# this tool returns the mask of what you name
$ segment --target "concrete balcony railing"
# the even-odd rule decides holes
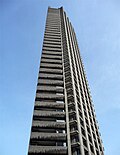
[[[79,134],[79,131],[77,130],[73,130],[75,131],[70,131],[70,135],[73,136]]]
[[[52,55],[50,55],[42,54],[42,58],[55,59],[57,59],[62,60],[62,56]]]
[[[36,121],[34,120],[32,124],[32,127],[39,128],[44,128],[57,129],[65,129],[65,122],[59,122],[45,121]]]
[[[43,155],[45,154],[58,155],[56,154],[61,155],[66,155],[67,153],[67,147],[61,146],[34,146],[30,145],[29,147],[29,151],[28,155],[34,155],[43,154]]]
[[[38,91],[46,92],[50,92],[63,93],[64,89],[63,91],[63,88],[56,88],[56,86],[45,86],[47,87],[43,86],[37,86],[37,91],[40,92]]]
[[[40,140],[44,140],[48,141],[46,140],[55,141],[66,141],[66,134],[62,133],[48,133],[42,132],[44,133],[40,132],[31,132],[31,138],[30,136],[31,139]]]
[[[59,28],[49,27],[51,26],[46,26],[45,30],[48,31],[46,30],[51,31],[55,31],[60,32],[60,26]]]
[[[39,117],[44,117],[57,118],[65,118],[65,112],[49,111],[45,111],[41,110],[43,111],[38,110],[34,110],[34,117],[37,118],[37,116],[39,120]]]
[[[54,40],[52,39],[59,41],[61,41],[61,37],[59,36],[53,37],[55,36],[49,36],[45,35],[44,38],[46,39],[50,39]],[[57,26],[57,28],[58,28],[58,27]]]
[[[52,73],[54,74],[44,73],[39,73],[39,77],[38,78],[52,79],[56,79],[61,80],[63,79],[63,75],[56,74]]]
[[[75,103],[73,102],[72,102],[68,104],[68,107],[75,107]]]
[[[58,94],[47,93],[47,94],[43,92],[44,93],[36,93],[36,98],[44,99],[53,100],[63,100],[64,99],[64,95],[56,95]]]
[[[55,63],[59,64],[62,64],[62,60],[49,59],[43,58],[42,57],[41,62],[52,63],[57,64]]]
[[[61,34],[59,33],[45,32],[44,35],[50,37],[48,36],[60,37],[61,37]],[[51,25],[53,24],[52,22]]]
[[[74,142],[70,144],[72,145],[70,146],[75,147],[79,147],[80,146],[80,142]]]
[[[62,74],[63,73],[62,69],[57,69],[45,68],[40,68],[40,73],[43,72],[41,73],[45,72],[43,73],[49,73]]]
[[[69,111],[69,115],[72,116],[70,115],[75,115],[76,113],[76,111]]]
[[[49,36],[60,37],[60,35],[59,31],[53,30],[55,31],[49,31],[50,29],[46,31],[45,32],[45,36],[47,33],[49,38]],[[43,43],[44,46],[45,44],[45,46],[49,44],[48,42],[48,44],[46,43],[47,44]]]
[[[51,44],[49,44],[45,43],[47,44],[44,43],[43,47],[47,47],[51,48],[51,47],[53,48],[57,48],[61,49],[61,45]]]
[[[56,29],[60,30],[60,24],[59,26],[55,25],[51,27],[49,24],[49,22],[46,26],[46,29],[54,29],[52,30]],[[51,20],[52,20],[52,19],[51,18]]]
[[[56,42],[52,41],[48,41],[44,40],[44,44],[48,44],[57,45],[61,46],[61,42],[57,41],[59,42],[54,41]]]
[[[56,51],[62,51],[62,49],[55,47],[57,48],[47,47],[43,47],[43,50],[49,51],[47,50]]]
[[[51,68],[54,68],[63,69],[62,65],[58,64],[52,64],[46,63],[42,63],[41,62],[40,67],[42,67],[46,68],[44,67],[49,68],[47,67]],[[56,57],[56,56],[55,55],[55,57]],[[61,57],[61,56],[60,55],[60,57]]]
[[[60,25],[60,21],[58,21],[48,20],[46,24],[46,26],[51,26],[51,27],[55,25],[58,26]]]
[[[48,102],[49,103],[45,102],[41,102],[37,101],[35,103],[35,108],[46,108],[59,109],[64,109],[64,103]]]
[[[51,32],[59,34],[61,33],[60,30],[59,28],[59,30],[57,29],[58,30],[51,28],[46,28],[45,31],[46,33],[50,33],[48,32],[52,33]]]
[[[45,36],[44,41],[56,42],[61,43],[61,39],[59,38],[60,39],[54,38],[50,38],[46,37]],[[52,29],[60,29],[58,27],[56,28],[56,27]]]
[[[71,120],[73,121],[69,121],[69,123],[70,125],[77,124],[77,120]]]
[[[48,30],[54,31],[55,30],[60,32],[60,27],[61,26],[57,27],[46,26],[45,29]]]
[[[51,80],[43,79],[39,79],[38,82],[38,84],[51,85],[59,86],[63,86],[63,81],[59,80]]]
[[[62,52],[58,52],[54,51],[53,52],[51,51],[45,51],[41,52],[44,54],[48,54],[55,55],[62,56]]]

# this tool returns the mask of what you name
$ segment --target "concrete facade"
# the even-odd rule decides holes
[[[104,152],[100,135],[91,98],[86,77],[83,64],[81,58],[79,49],[75,33],[70,21],[69,20],[64,11],[63,8],[48,8],[48,12],[47,17],[44,38],[42,52],[40,67],[39,71],[35,102],[33,116],[28,154],[29,155],[93,155],[104,155]]]

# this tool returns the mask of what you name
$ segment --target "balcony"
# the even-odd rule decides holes
[[[43,44],[47,45],[45,44],[50,45],[48,44],[52,45],[56,45],[61,46],[61,41],[53,41],[47,40],[46,42],[45,38]]]
[[[49,59],[43,58],[42,57],[41,62],[51,63],[58,64],[62,64],[62,60]]]
[[[79,147],[80,146],[80,142],[74,142],[70,145],[73,147]]]
[[[73,102],[72,102],[68,104],[69,109],[70,108],[75,107],[75,103]]]
[[[72,116],[70,115],[75,115],[76,113],[76,111],[69,111],[69,115]]]
[[[41,84],[46,85],[52,85],[59,86],[63,86],[63,81],[59,80],[54,80],[42,79],[38,79],[38,84],[39,84],[43,85]]]
[[[73,121],[69,121],[69,123],[70,125],[77,124],[77,120],[71,120]]]
[[[52,155],[66,155],[67,153],[67,147],[61,146],[34,146],[30,145],[29,147],[29,151],[28,155],[38,155],[42,154],[45,155],[43,154]]]
[[[60,30],[52,29],[48,28],[50,29],[46,28],[48,29],[45,29],[45,33],[47,33],[51,34],[52,33],[53,34],[60,35]]]
[[[60,51],[61,53],[62,49],[61,48],[57,48],[56,46],[56,48],[48,47],[43,47],[43,50],[49,51],[47,50],[54,51]]]
[[[54,59],[58,59],[61,60],[62,58],[62,56],[52,55],[50,55],[42,54],[42,58]]]
[[[60,88],[55,86],[45,86],[47,87],[43,86],[37,86],[37,92],[52,92],[59,93],[63,93],[64,89],[63,91],[63,87]]]
[[[58,69],[62,69],[62,65],[58,64],[53,64],[45,63],[41,63],[40,66],[46,68],[51,68],[56,69],[54,68]],[[60,57],[61,57],[61,56],[60,55]],[[56,59],[56,58],[55,57],[55,59]]]
[[[38,93],[36,94],[36,98],[37,100],[42,99],[55,100],[64,100],[64,95],[60,95],[49,93],[45,94],[44,92],[42,93]]]
[[[35,104],[35,108],[48,108],[57,109],[55,108],[60,109],[64,109],[64,103],[50,102],[44,102],[36,101]]]
[[[46,140],[51,141],[66,141],[66,134],[62,133],[46,133],[42,132],[44,133],[40,132],[31,132],[31,137],[29,137],[33,140],[43,140],[48,141]]]
[[[50,41],[49,44],[45,43],[44,42],[43,47],[56,48],[57,48],[61,49],[61,45],[51,44],[50,45]],[[57,33],[56,32],[56,34],[57,34]]]
[[[53,129],[65,129],[65,122],[59,122],[45,121],[36,121],[34,120],[32,124],[32,127],[35,128],[40,128]]]
[[[55,73],[51,74],[48,73],[49,74],[45,73],[40,73],[39,76],[39,78],[46,79],[55,79],[62,80],[63,79],[63,75],[53,74]]]
[[[63,73],[62,69],[57,69],[45,68],[40,68],[40,73],[48,73],[61,74]]]
[[[34,118],[39,119],[39,117],[43,117],[46,118],[44,117],[55,118],[61,118],[59,119],[64,118],[65,118],[65,112],[51,111],[45,111],[41,110],[43,111],[38,110],[34,110]]]
[[[62,52],[58,52],[52,51],[54,52],[50,51],[44,51],[44,49],[42,53],[45,54],[55,55],[62,56]]]
[[[79,134],[79,131],[77,130],[72,130],[74,131],[70,131],[70,135],[73,136]]]
[[[56,42],[61,44],[61,39],[53,38],[46,37],[45,36],[44,41]],[[58,26],[57,28],[53,28],[55,29],[59,29]]]
[[[55,38],[58,37],[56,38],[61,38],[61,36],[59,32],[58,34],[51,32],[52,33],[48,32],[50,33],[45,32],[44,35],[45,36],[49,36],[47,37],[51,36]],[[51,23],[51,25],[54,25],[54,23]],[[49,24],[50,26],[50,23]],[[59,25],[59,24],[58,23],[58,25]]]

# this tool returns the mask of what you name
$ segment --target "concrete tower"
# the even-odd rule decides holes
[[[47,17],[43,44],[41,60],[37,86],[33,117],[28,154],[29,155],[92,155],[104,155],[102,143],[99,132],[98,131],[98,127],[92,102],[90,95],[86,77],[84,70],[76,37],[74,30],[68,18],[62,8],[48,8],[48,12]]]

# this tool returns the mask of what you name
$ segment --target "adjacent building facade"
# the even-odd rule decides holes
[[[28,155],[92,155],[104,155],[104,153],[99,131],[91,98],[83,65],[81,58],[79,49],[74,29],[71,24],[62,7],[57,9],[48,7],[48,9],[43,45],[40,66],[35,101],[31,131]]]

